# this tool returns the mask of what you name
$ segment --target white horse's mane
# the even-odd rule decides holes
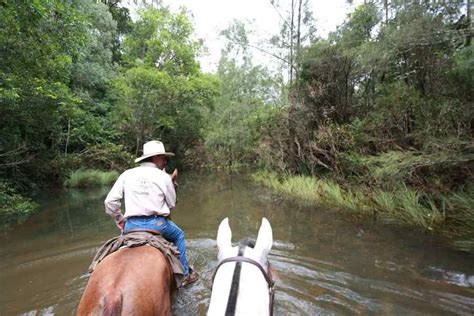
[[[257,266],[243,262],[241,266],[240,276],[238,282],[237,300],[235,302],[235,315],[269,315],[269,291],[268,284],[263,274]],[[235,262],[227,262],[219,267],[216,273],[213,285],[208,315],[225,315],[228,307],[229,299],[237,263]],[[240,252],[242,256],[249,258],[257,262],[263,267],[265,271],[268,271],[268,262],[267,258],[268,254],[271,249],[273,241],[272,229],[270,224],[266,218],[262,218],[262,222],[259,230],[257,239],[254,247],[241,246]],[[220,223],[217,235],[218,257],[219,262],[227,258],[239,255],[239,246],[232,246],[231,242],[232,234],[227,217]]]

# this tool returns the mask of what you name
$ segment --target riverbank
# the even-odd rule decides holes
[[[37,203],[30,197],[17,191],[12,184],[0,181],[0,231],[4,231],[9,229],[16,224],[20,224],[24,222],[37,212],[39,208]],[[79,170],[72,171],[62,185],[67,189],[76,188],[81,189],[105,186],[111,185],[118,177],[120,174],[116,171],[105,171],[93,169],[77,169]]]
[[[352,216],[375,219],[384,223],[397,224],[411,226],[421,230],[434,232],[443,235],[454,248],[474,253],[474,194],[469,192],[448,194],[435,197],[426,193],[420,192],[405,186],[389,191],[371,188],[364,186],[347,184],[343,186],[333,180],[306,176],[280,175],[274,172],[266,171],[260,171],[251,175],[255,181],[267,187],[276,194],[286,199],[291,199],[303,205],[333,208],[346,212]]]

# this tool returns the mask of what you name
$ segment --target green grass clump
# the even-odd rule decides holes
[[[447,215],[447,221],[452,223],[452,228],[449,234],[454,240],[453,244],[457,248],[466,251],[474,252],[474,194],[472,187],[471,190],[467,190],[463,192],[455,194],[447,200],[446,204],[449,211]]]
[[[430,222],[430,218],[434,216],[434,214],[432,214],[430,209],[420,204],[420,197],[418,193],[413,190],[406,189],[398,192],[396,197],[399,207],[399,215],[401,219],[408,223],[424,228],[432,229]]]
[[[474,194],[473,190],[469,190],[461,193],[454,194],[448,201],[449,208],[452,210],[449,215],[450,219],[457,222],[459,224],[465,226],[474,232]]]
[[[305,205],[310,205],[316,203],[320,198],[318,189],[320,184],[315,178],[302,176],[286,177],[283,179],[279,179],[275,173],[265,171],[261,171],[253,174],[253,179],[269,188],[273,191],[281,195],[293,198]]]
[[[376,190],[375,192],[374,190],[372,197],[376,207],[384,212],[388,214],[392,214],[392,215],[396,214],[397,209],[397,205],[395,197],[393,193],[388,192],[380,190]]]
[[[331,181],[321,182],[320,193],[320,195],[323,201],[330,205],[335,206],[342,206],[344,203],[344,193],[341,188],[337,183]]]
[[[80,169],[71,173],[69,177],[64,184],[66,187],[75,188],[81,188],[94,187],[99,186],[108,185],[115,181],[119,176],[118,172],[114,171],[104,171],[89,169]]]

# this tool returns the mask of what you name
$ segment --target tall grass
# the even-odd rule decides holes
[[[369,215],[376,214],[385,221],[408,224],[431,230],[444,222],[445,218],[444,213],[439,210],[433,201],[428,199],[422,204],[421,195],[417,192],[406,187],[390,192],[380,190],[372,191],[362,187],[344,188],[334,181],[305,176],[284,176],[279,178],[275,173],[264,171],[253,174],[253,179],[270,188],[276,193],[285,197],[295,199],[306,205],[320,205],[349,211],[355,215]]]
[[[99,186],[108,185],[115,181],[119,176],[118,172],[114,171],[104,171],[89,169],[80,169],[71,173],[67,180],[65,181],[64,186],[72,188],[80,188],[95,187]]]
[[[449,213],[447,221],[453,221],[457,228],[455,231],[450,233],[455,235],[456,239],[453,243],[458,248],[462,250],[474,252],[474,191],[471,187],[471,190],[467,190],[462,193],[455,194],[447,201],[448,207],[454,211]]]
[[[285,176],[280,178],[274,173],[266,171],[260,171],[252,175],[254,180],[268,187],[276,193],[285,197],[294,199],[304,205],[321,205],[349,210],[355,213],[367,213],[370,209],[370,201],[365,197],[365,193],[361,191],[350,190],[345,190],[338,184],[332,181],[305,176]]]
[[[393,193],[387,192],[381,190],[377,190],[373,192],[373,200],[375,204],[375,205],[378,209],[382,210],[388,214],[396,214],[397,209],[397,205],[395,196]]]
[[[451,219],[470,228],[473,232],[474,230],[474,190],[468,190],[467,192],[455,194],[448,200],[449,207],[457,210],[456,214],[451,214]]]
[[[260,171],[252,175],[254,180],[261,183],[275,192],[281,195],[289,197],[297,200],[302,204],[307,205],[311,205],[317,202],[319,197],[318,191],[319,183],[315,178],[306,177],[302,176],[286,177],[283,179],[279,179],[276,173],[265,171]]]
[[[432,199],[427,199],[423,204],[421,201],[421,196],[417,191],[404,187],[403,188],[392,192],[389,192],[378,190],[372,193],[372,198],[375,204],[376,210],[380,215],[381,218],[387,221],[394,221],[414,225],[424,229],[431,230],[445,222],[445,217],[444,212],[441,212]]]

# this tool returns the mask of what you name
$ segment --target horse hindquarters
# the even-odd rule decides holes
[[[147,246],[132,248],[125,248],[110,255],[101,262],[92,274],[77,310],[77,315],[171,315],[171,293],[172,275],[166,259],[157,249]]]
[[[116,300],[112,303],[112,298],[119,296],[110,293],[103,295],[103,290],[100,285],[97,281],[98,281],[94,274],[91,275],[76,311],[76,316],[95,315],[121,315],[121,306],[123,305]]]
[[[103,307],[103,315],[106,316],[110,316],[121,315],[122,313],[122,295],[116,292],[116,293],[107,296],[103,296],[104,300],[103,304],[101,304]]]

